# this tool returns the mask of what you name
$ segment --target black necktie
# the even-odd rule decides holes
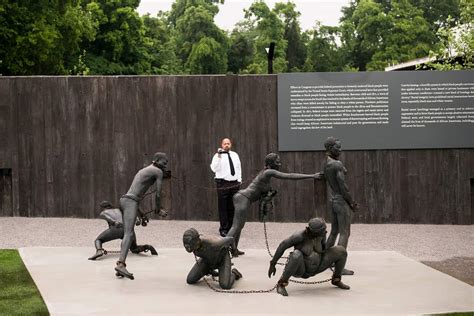
[[[235,175],[235,171],[234,167],[233,162],[232,160],[229,152],[222,152],[228,155],[229,162],[231,174],[233,176]]]

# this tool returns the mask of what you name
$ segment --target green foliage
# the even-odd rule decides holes
[[[197,0],[195,1],[187,1],[189,5],[184,11],[184,13],[176,19],[176,27],[175,32],[178,55],[185,68],[185,73],[200,74],[206,74],[225,73],[227,69],[227,56],[228,40],[226,34],[214,24],[214,17],[217,12],[212,5]]]
[[[263,0],[256,0],[249,8],[245,10],[245,14],[247,30],[245,31],[253,36],[252,40],[255,48],[255,54],[253,57],[253,62],[243,71],[247,73],[267,73],[267,54],[265,48],[269,47],[271,42],[275,42],[275,47],[273,67],[275,73],[286,71],[287,67],[286,53],[287,45],[287,41],[284,36],[285,32],[284,25],[275,10],[270,10]]]
[[[331,72],[342,71],[344,66],[343,61],[342,50],[338,47],[337,40],[339,36],[339,27],[322,26],[319,22],[316,26],[309,34],[311,38],[309,41],[307,54],[309,54],[304,66],[304,70],[310,72]]]
[[[388,65],[407,61],[416,58],[427,56],[430,50],[434,47],[435,37],[423,15],[423,11],[412,5],[409,0],[378,1],[370,0],[361,0],[356,2],[351,2],[352,7],[345,10],[341,25],[342,43],[347,66],[357,68],[361,70],[382,70]]]
[[[228,71],[236,74],[240,73],[245,69],[251,64],[254,53],[254,43],[251,37],[247,33],[239,31],[238,29],[234,29],[230,37],[230,46],[228,52]]]
[[[189,69],[190,74],[214,74],[225,73],[227,68],[226,58],[224,58],[226,52],[223,48],[221,44],[214,39],[210,37],[202,37],[199,42],[192,46],[192,50],[189,56],[188,60],[186,64],[186,69]]]
[[[454,20],[457,20],[460,16],[460,0],[411,0],[411,2],[414,6],[423,11],[423,16],[429,25],[430,29],[434,35],[439,27],[452,27]],[[449,21],[448,17],[453,18]]]
[[[288,61],[286,72],[298,72],[303,70],[307,54],[307,50],[304,36],[303,36],[298,18],[300,17],[301,13],[296,10],[296,5],[292,2],[281,2],[275,4],[274,12],[278,14],[279,18],[284,22],[284,38],[287,42],[286,55],[287,63]]]
[[[460,18],[455,20],[449,16],[446,22],[442,24],[437,33],[439,40],[439,44],[438,49],[430,52],[430,56],[437,61],[427,63],[426,68],[438,70],[457,70],[472,69],[474,64],[473,62],[474,48],[474,25],[473,21],[474,7],[474,2],[467,0],[461,0],[460,7]]]
[[[207,11],[214,17],[218,13],[219,9],[215,4],[221,3],[222,5],[224,2],[224,0],[176,0],[172,5],[168,20],[172,26],[176,26],[178,21],[180,17],[184,15],[186,10],[190,7],[196,7],[201,6]]]
[[[275,72],[324,71],[352,71],[383,70],[386,66],[430,55],[442,61],[431,67],[437,69],[472,69],[472,0],[352,0],[342,11],[343,15],[338,27],[323,26],[317,20],[314,29],[303,32],[299,22],[300,13],[293,2],[279,2],[271,10],[263,0],[255,0],[245,11],[245,18],[228,34],[215,25],[214,19],[225,0],[175,0],[169,12],[161,12],[155,17],[148,15],[140,17],[136,10],[141,0],[0,0],[0,75],[81,75],[96,74],[107,75],[130,74],[178,74],[267,73],[267,49],[272,41],[276,44],[273,66]]]
[[[379,48],[373,55],[370,62],[366,65],[368,70],[382,70],[390,64],[395,64],[426,56],[428,55],[434,41],[434,35],[430,32],[429,25],[424,18],[421,10],[411,5],[410,0],[395,0],[391,2],[391,9],[386,16],[388,23],[386,29],[378,31],[381,41]]]
[[[341,35],[342,47],[345,57],[347,66],[358,68],[362,71],[366,71],[366,66],[370,61],[375,52],[379,51],[382,40],[382,34],[389,26],[389,22],[386,15],[383,11],[381,5],[371,0],[362,0],[358,2],[351,2],[351,7],[343,11],[344,13],[341,23]]]
[[[149,15],[146,15],[142,17],[145,28],[145,41],[147,54],[151,64],[151,68],[146,72],[152,74],[177,74],[181,72],[180,63],[176,55],[176,44],[172,33],[173,29],[168,24],[168,19],[167,14],[160,12],[156,18]]]
[[[26,268],[25,267],[17,250],[10,249],[6,250],[0,250],[0,310],[3,315],[49,315],[47,308],[40,294]]]
[[[151,67],[151,61],[147,53],[145,35],[145,28],[142,20],[136,11],[139,4],[139,0],[98,0],[87,3],[86,8],[93,10],[98,26],[97,37],[92,41],[86,41],[85,48],[87,53],[86,58],[86,62],[91,74],[139,74],[146,73]]]
[[[70,0],[62,0],[48,1],[44,0],[30,1],[21,1],[5,0],[0,3],[0,73],[4,75],[30,75],[39,74],[52,75],[71,74],[80,62],[79,58],[83,52],[80,46],[81,40],[86,39],[92,40],[96,34],[96,25],[93,18],[87,10],[82,9],[78,1]]]

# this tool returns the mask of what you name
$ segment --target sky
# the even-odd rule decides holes
[[[292,0],[296,5],[297,10],[301,13],[300,20],[301,26],[303,30],[312,29],[315,25],[315,20],[320,21],[324,25],[333,26],[337,25],[341,16],[341,7],[349,5],[350,0]],[[243,9],[250,6],[253,0],[225,0],[224,5],[219,5],[220,10],[218,14],[215,18],[215,23],[221,28],[225,30],[231,31],[236,23],[244,18],[244,14]],[[138,11],[141,16],[149,12],[153,17],[160,10],[165,11],[169,11],[173,2],[172,0],[141,0]],[[270,0],[265,1],[270,8],[273,8],[275,2],[285,2],[285,0]]]

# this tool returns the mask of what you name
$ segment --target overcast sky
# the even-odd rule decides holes
[[[304,30],[311,29],[315,24],[315,20],[319,20],[324,25],[328,25],[333,26],[337,25],[341,16],[341,8],[348,5],[351,0],[292,0],[296,5],[297,10],[301,13],[300,20],[301,26]],[[216,24],[223,29],[231,31],[236,23],[244,18],[244,14],[243,9],[249,7],[253,1],[251,0],[225,0],[224,5],[219,5],[220,10],[215,19]],[[149,13],[153,16],[160,10],[165,11],[169,11],[173,2],[172,0],[141,0],[140,6],[138,7],[138,11],[141,15]],[[285,0],[270,0],[265,1],[270,8],[273,8],[275,2],[285,2]]]

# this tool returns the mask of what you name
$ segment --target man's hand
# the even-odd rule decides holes
[[[218,148],[217,150],[218,158],[221,158],[221,153],[225,151],[221,148]]]
[[[352,204],[350,204],[351,209],[355,212],[356,211],[359,209],[359,205],[358,203],[354,201]]]
[[[168,216],[168,212],[163,209],[161,209],[157,212],[155,212],[158,216],[162,217],[166,217]]]
[[[276,272],[276,268],[275,264],[270,261],[270,264],[268,272],[268,276],[270,279],[272,275],[274,276]]]

